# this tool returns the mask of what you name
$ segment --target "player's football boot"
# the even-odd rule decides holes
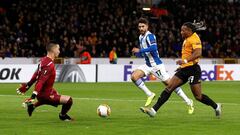
[[[34,110],[35,109],[33,103],[26,103],[27,107],[27,111],[30,118],[32,114],[32,113]]]
[[[63,115],[60,113],[59,115],[59,119],[63,121],[73,121],[73,119],[69,116],[67,114]]]
[[[146,103],[145,102],[145,107],[150,105],[153,100],[155,97],[155,93],[152,93],[152,95],[148,97]]]
[[[156,111],[152,108],[141,107],[140,110],[144,113],[148,114],[150,117],[154,117],[156,115]]]
[[[194,110],[193,101],[191,98],[190,101],[191,102],[188,106],[188,114],[193,114]]]
[[[221,109],[222,107],[221,103],[217,103],[217,108],[215,109],[215,113],[217,118],[220,118],[222,111]]]

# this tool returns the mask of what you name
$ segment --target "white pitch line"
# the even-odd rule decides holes
[[[111,99],[97,98],[80,98],[76,97],[72,99],[84,100],[88,100],[101,101],[111,101],[126,102],[141,102],[146,100],[136,99],[131,99],[133,100],[129,99]],[[240,104],[236,103],[221,103],[223,104],[237,106],[239,106]],[[180,101],[172,100],[171,101],[167,101],[167,102],[178,103],[184,103],[184,101]]]
[[[141,102],[146,100],[136,99],[119,99],[103,98],[85,98],[73,97],[73,99],[81,100],[85,100],[100,101],[109,101],[124,102]],[[0,97],[15,97],[13,98],[20,97],[28,97],[30,96],[20,95],[0,95]],[[240,104],[238,103],[221,103],[227,105],[239,106]],[[167,101],[171,103],[171,102],[174,103],[183,103],[183,101],[170,100],[172,101]]]

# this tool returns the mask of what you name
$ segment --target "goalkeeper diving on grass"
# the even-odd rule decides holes
[[[54,59],[58,56],[60,52],[60,48],[58,44],[53,42],[50,42],[46,47],[47,52],[47,56],[41,58],[40,62],[36,71],[29,82],[21,84],[20,88],[17,88],[17,93],[20,94],[25,94],[25,93],[35,82],[35,87],[33,92],[30,98],[27,98],[24,102],[24,103],[27,107],[27,111],[29,116],[32,116],[33,111],[38,107],[42,105],[51,105],[55,107],[59,106],[57,105],[62,105],[62,107],[61,111],[59,114],[60,121],[61,120],[65,121],[69,121],[73,120],[67,113],[70,109],[73,103],[72,99],[70,96],[62,95],[58,94],[58,93],[53,87],[56,75],[56,72],[54,64]],[[35,99],[37,99],[36,103]]]
[[[156,39],[155,35],[151,33],[148,29],[149,24],[148,20],[144,18],[140,18],[138,22],[138,27],[140,34],[139,38],[140,48],[133,48],[132,51],[135,55],[140,56],[144,56],[146,64],[143,65],[139,67],[135,70],[134,71],[131,76],[131,79],[136,86],[142,90],[147,96],[148,97],[145,106],[149,106],[154,98],[155,98],[155,93],[151,92],[146,86],[142,80],[141,78],[148,75],[152,74],[156,77],[161,80],[164,85],[167,86],[170,80],[170,76],[169,75],[166,71],[165,67],[159,56]],[[186,96],[186,95],[180,87],[177,87],[174,92],[184,100],[188,107],[188,113],[191,114],[194,112],[193,101]]]

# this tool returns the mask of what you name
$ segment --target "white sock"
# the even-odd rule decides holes
[[[182,98],[186,103],[188,105],[192,104],[191,103],[191,101],[186,95],[180,87],[179,87],[174,90],[176,94]]]
[[[143,79],[138,79],[138,80],[134,82],[137,87],[144,91],[144,92],[148,97],[152,95],[152,93],[146,86],[142,80]]]

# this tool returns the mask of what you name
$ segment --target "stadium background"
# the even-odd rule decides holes
[[[86,46],[93,57],[108,57],[109,52],[113,46],[117,46],[117,53],[119,57],[131,57],[131,47],[137,46],[138,42],[137,21],[139,17],[146,16],[151,21],[151,31],[156,34],[160,56],[168,58],[172,57],[174,58],[179,57],[179,53],[181,49],[181,44],[182,40],[179,31],[180,27],[184,22],[196,20],[205,20],[207,25],[207,30],[201,33],[201,37],[203,46],[203,57],[210,58],[239,58],[240,54],[240,32],[239,1],[223,0],[209,0],[205,1],[191,0],[156,0],[152,2],[151,0],[134,0],[130,1],[126,0],[104,0],[98,1],[90,0],[86,1],[82,0],[26,0],[22,1],[14,0],[1,0],[0,20],[0,48],[2,57],[42,57],[45,53],[45,47],[49,40],[54,40],[59,42],[61,46],[61,57],[77,57],[83,46]],[[145,11],[141,10],[143,6],[149,4],[140,4],[137,2],[149,2],[153,4],[158,3],[155,7],[152,8],[152,12]]]
[[[90,0],[0,0],[0,98],[0,134],[47,134],[139,134],[212,134],[235,135],[239,134],[239,94],[239,82],[234,80],[240,80],[240,58],[240,0],[208,0],[204,1],[196,0],[102,0],[98,1]],[[142,16],[148,18],[151,24],[150,29],[156,36],[160,55],[166,64],[167,69],[173,71],[176,67],[175,62],[180,56],[182,40],[180,34],[180,27],[184,22],[196,20],[205,20],[208,29],[199,33],[201,37],[203,46],[203,54],[201,62],[202,68],[203,91],[218,101],[223,103],[223,118],[216,120],[212,111],[208,108],[195,101],[196,111],[193,115],[189,116],[180,99],[174,96],[160,112],[155,119],[150,119],[137,110],[144,102],[145,97],[132,83],[128,83],[131,71],[140,64],[144,63],[143,59],[132,56],[131,49],[138,45],[137,19]],[[15,90],[19,85],[18,83],[27,81],[31,76],[40,57],[46,55],[45,46],[51,40],[57,41],[61,47],[61,56],[56,61],[59,71],[55,87],[60,93],[73,96],[74,105],[70,113],[78,120],[72,123],[61,123],[56,117],[58,112],[54,107],[40,107],[34,114],[32,118],[28,118],[24,109],[20,107],[22,101],[32,93],[28,92],[26,96],[17,96]],[[112,109],[112,116],[108,119],[100,119],[96,114],[96,107],[102,103],[108,103]],[[86,65],[76,64],[79,60],[79,53],[83,50],[85,46],[93,58],[92,64]],[[157,83],[155,79],[150,76],[145,80],[150,80],[147,84],[149,88],[158,93],[163,89],[163,85]],[[114,65],[109,64],[108,55],[113,46],[117,48],[118,64]],[[187,84],[183,88],[187,95],[193,98]],[[64,78],[60,74],[73,76]],[[90,81],[86,81],[91,76],[95,77]],[[151,11],[142,9],[151,7]],[[63,82],[80,82],[78,83],[61,83]],[[100,82],[98,83],[80,83],[85,82]],[[77,79],[70,79],[80,77]]]

